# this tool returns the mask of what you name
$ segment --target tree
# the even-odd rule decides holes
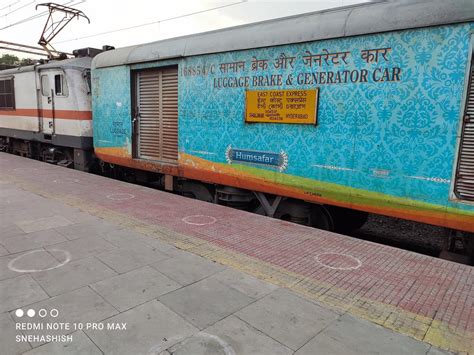
[[[30,58],[23,58],[22,60],[21,58],[19,65],[22,66],[26,66],[35,64],[38,61]]]
[[[0,58],[0,64],[13,65],[18,64],[19,60],[19,59],[17,56],[8,54],[3,54]]]

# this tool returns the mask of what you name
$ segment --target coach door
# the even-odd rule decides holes
[[[470,76],[470,80],[466,97],[465,111],[462,124],[461,137],[459,149],[454,191],[455,194],[458,198],[463,200],[474,201],[474,59],[471,65]]]
[[[172,68],[159,69],[137,71],[135,75],[135,114],[133,119],[134,123],[134,134],[135,156],[142,159],[154,160],[171,163],[176,163],[178,158],[178,71],[176,66]]]

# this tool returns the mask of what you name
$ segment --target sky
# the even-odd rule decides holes
[[[116,0],[54,0],[61,4],[80,10],[90,19],[90,25],[85,18],[74,19],[52,40],[52,45],[58,50],[71,53],[74,49],[88,47],[100,48],[104,45],[112,45],[116,48],[223,28],[335,7],[346,6],[368,0],[195,0],[134,0],[130,1]],[[0,0],[0,40],[32,46],[36,47],[47,18],[46,7],[40,6],[35,10],[36,5],[46,2],[41,0]],[[0,54],[9,53],[22,58],[35,56],[0,49]],[[57,12],[55,19],[59,20],[63,15]]]

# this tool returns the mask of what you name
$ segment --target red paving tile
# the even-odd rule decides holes
[[[221,248],[229,252],[245,256],[297,276],[298,286],[320,296],[327,294],[340,300],[364,300],[365,304],[380,304],[408,312],[412,319],[404,322],[402,317],[394,318],[394,327],[416,327],[414,316],[428,317],[427,324],[435,321],[449,325],[467,336],[474,334],[474,268],[394,248],[268,218],[224,207],[184,198],[167,193],[8,155],[0,154],[0,164],[2,175],[13,180],[17,183],[32,186],[46,194],[72,198],[96,209],[119,213],[147,224],[160,226]],[[379,306],[372,316],[386,317],[379,322],[391,321]]]

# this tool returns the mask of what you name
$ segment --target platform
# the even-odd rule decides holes
[[[440,354],[448,351],[466,353],[474,351],[474,268],[398,249],[198,201],[151,189],[19,157],[0,153],[0,340],[4,354],[60,354],[93,353],[118,354],[355,354],[380,352],[386,354]],[[44,324],[69,324],[71,328],[55,330],[27,329],[26,323]],[[72,336],[72,341],[44,343],[43,334]],[[100,330],[100,324],[114,328]],[[26,329],[14,329],[19,323]]]

